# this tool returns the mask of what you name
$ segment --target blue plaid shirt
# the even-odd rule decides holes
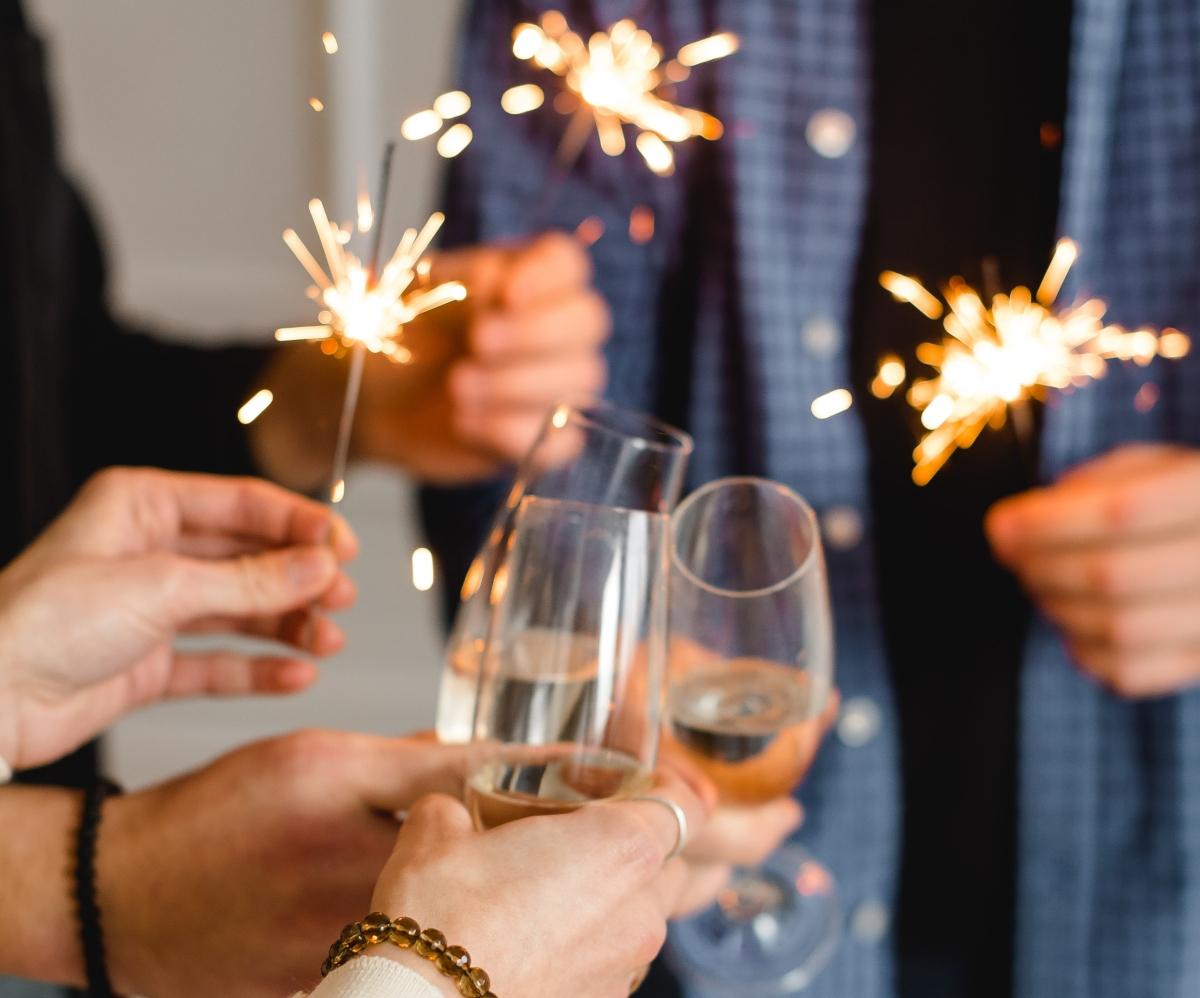
[[[807,409],[814,396],[850,383],[847,329],[871,152],[867,2],[857,0],[659,0],[639,15],[669,50],[720,27],[741,35],[741,53],[693,74],[680,95],[715,112],[729,127],[707,167],[703,252],[684,253],[689,185],[701,161],[685,146],[672,179],[654,179],[635,158],[605,158],[593,144],[556,201],[552,222],[567,227],[600,215],[610,233],[595,246],[596,280],[614,310],[610,396],[626,406],[649,409],[682,371],[690,378],[690,426],[697,439],[694,479],[746,471],[767,474],[795,486],[820,512],[855,510],[865,529],[858,543],[830,545],[829,560],[838,627],[838,684],[846,701],[872,705],[881,721],[871,738],[830,738],[801,792],[809,814],[802,840],[837,874],[850,928],[834,962],[807,993],[816,998],[882,998],[893,993],[893,953],[879,916],[893,905],[898,875],[901,777],[894,710],[880,637],[863,431],[855,415],[815,421]],[[1200,995],[1200,692],[1135,704],[1105,693],[1070,664],[1049,625],[1036,623],[1021,667],[1015,994],[1021,998],[1182,998]],[[1079,242],[1083,252],[1067,294],[1087,291],[1107,298],[1116,322],[1200,330],[1200,6],[1188,0],[1075,0],[1060,228]],[[498,111],[501,90],[534,77],[510,55],[511,28],[554,3],[475,0],[470,16],[461,77],[475,99],[476,142],[451,175],[449,212],[456,238],[492,240],[525,233],[565,122],[552,112],[514,119]],[[1122,443],[1150,439],[1200,444],[1200,357],[1140,369],[1113,367],[1106,379],[1055,401],[1046,414],[1042,472],[1050,481],[1068,467]],[[672,304],[662,291],[680,272],[700,292],[690,366],[655,348]],[[846,113],[857,127],[852,146],[840,157],[818,155],[805,132],[829,109]],[[623,235],[632,200],[654,206],[658,233],[649,245],[632,245]],[[596,26],[632,13],[630,0],[572,5]],[[1135,412],[1132,398],[1146,381],[1158,385],[1161,401],[1148,413]]]

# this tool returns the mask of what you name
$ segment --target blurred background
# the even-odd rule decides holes
[[[111,266],[111,289],[117,311],[167,335],[197,342],[270,341],[276,325],[312,321],[303,293],[307,280],[279,237],[289,224],[306,231],[308,199],[322,196],[334,217],[350,218],[360,175],[375,178],[384,137],[396,135],[400,121],[449,87],[461,0],[252,0],[209,0],[202,4],[150,4],[136,0],[31,0],[28,11],[48,43],[65,158],[102,224]],[[313,690],[297,698],[170,704],[142,711],[117,726],[106,742],[109,771],[131,789],[203,762],[238,743],[307,725],[389,733],[431,727],[440,665],[437,591],[418,592],[412,587],[411,550],[418,544],[409,483],[391,469],[359,468],[349,481],[343,511],[359,533],[364,550],[355,570],[360,602],[345,618],[350,642]],[[395,160],[387,231],[420,223],[435,204],[440,162],[430,143],[400,143]],[[339,52],[328,56],[320,40],[326,29],[337,35]],[[308,104],[313,96],[326,105],[318,114]]]

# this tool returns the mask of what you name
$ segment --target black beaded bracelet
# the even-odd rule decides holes
[[[490,990],[490,976],[480,968],[471,966],[470,954],[460,946],[449,945],[444,934],[435,928],[422,929],[416,921],[408,917],[391,918],[386,914],[374,912],[361,921],[348,924],[331,947],[327,958],[320,969],[323,978],[371,945],[389,943],[401,949],[410,949],[434,964],[443,975],[454,980],[458,991],[466,998],[497,998]]]
[[[120,794],[122,789],[111,781],[101,779],[84,790],[79,827],[77,832],[74,877],[74,891],[87,984],[86,994],[92,998],[115,998],[107,970],[99,907],[97,902],[95,876],[96,862],[96,845],[103,803],[110,796]]]

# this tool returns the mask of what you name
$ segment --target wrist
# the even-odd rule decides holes
[[[147,882],[147,854],[138,835],[140,829],[151,831],[163,827],[147,809],[148,793],[135,793],[112,798],[106,802],[97,844],[95,882],[105,937],[107,970],[116,994],[157,994],[158,979],[154,962],[157,957],[157,936],[151,931],[155,908],[154,886]]]
[[[18,704],[20,695],[11,659],[15,651],[14,644],[5,632],[3,615],[0,611],[0,771],[7,767],[15,770],[18,766],[19,740]],[[0,785],[8,781],[0,772]]]
[[[73,906],[73,887],[68,859],[73,853],[79,814],[79,793],[55,788],[13,786],[0,791],[0,881],[4,886],[4,903],[0,905],[0,973],[75,987],[84,986],[84,970]]]

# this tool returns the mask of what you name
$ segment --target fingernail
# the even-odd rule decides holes
[[[336,570],[336,561],[331,550],[326,547],[293,548],[289,553],[287,563],[288,578],[297,589],[309,588],[328,577]]]
[[[340,515],[334,514],[331,524],[330,533],[330,547],[341,556],[344,552],[346,558],[352,557],[357,550],[356,536],[347,521]]]
[[[985,517],[984,526],[985,533],[993,547],[1000,553],[1007,551],[1011,545],[1016,522],[1014,517],[1005,507],[997,506],[989,510]]]

